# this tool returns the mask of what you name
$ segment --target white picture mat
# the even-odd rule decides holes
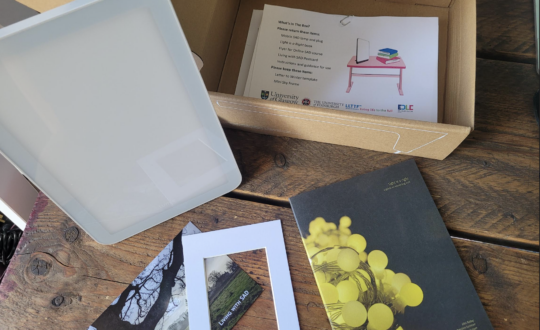
[[[78,0],[0,30],[0,148],[2,153],[65,212],[97,241],[104,244],[115,243],[233,190],[239,185],[241,178],[235,161],[170,1],[166,0],[112,0],[104,1]],[[148,166],[150,158],[168,170],[167,174],[181,184],[165,185],[158,179],[164,177]],[[195,146],[182,147],[187,138],[206,150],[204,159],[199,159]],[[189,166],[175,166],[174,160],[185,159]],[[210,176],[202,174],[199,163],[206,165]],[[182,168],[195,169],[195,173],[182,173]],[[205,188],[194,191],[193,186]],[[167,159],[156,159],[161,154]]]
[[[184,263],[186,271],[187,295],[189,303],[188,310],[190,328],[200,330],[211,330],[210,318],[204,259],[222,255],[226,255],[259,249],[265,249],[267,258],[277,322],[279,330],[300,330],[287,256],[282,228],[280,219],[263,223],[210,232],[191,236],[183,237]]]

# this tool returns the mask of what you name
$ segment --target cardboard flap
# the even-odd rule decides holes
[[[73,1],[74,0],[17,0],[18,2],[41,13],[55,8]]]
[[[469,127],[474,128],[475,101],[476,61],[476,34],[472,32],[476,30],[476,1],[466,0],[455,0],[452,5],[449,11],[448,47],[447,64],[448,71],[446,85],[446,95],[452,97],[445,97],[444,123]]]
[[[468,135],[471,129],[467,127],[391,118],[305,106],[285,104],[278,102],[258,100],[253,98],[237,97],[219,93],[210,93],[210,97],[220,120],[223,125],[263,134],[277,135],[355,147],[397,154],[405,154],[442,160],[450,154]]]
[[[403,4],[422,5],[432,6],[439,7],[446,7],[444,8],[450,7],[452,0],[377,0],[375,1],[386,2],[390,2]]]

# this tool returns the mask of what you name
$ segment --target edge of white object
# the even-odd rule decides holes
[[[5,215],[18,227],[22,230],[24,230],[28,219],[30,215],[38,195],[38,193],[32,186],[7,159],[0,155],[0,211]]]
[[[0,87],[0,134],[0,151],[32,182],[94,239],[103,244],[112,244],[134,235],[229,192],[240,184],[241,176],[188,44],[169,0],[78,0],[4,28],[0,30]]]

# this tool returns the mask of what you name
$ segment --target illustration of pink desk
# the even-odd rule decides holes
[[[356,63],[356,56],[353,56],[347,65],[350,70],[348,87],[346,91],[348,94],[353,86],[352,76],[365,77],[392,77],[399,78],[399,83],[397,84],[398,90],[400,95],[403,95],[402,84],[402,75],[403,71],[406,67],[401,57],[399,62],[389,64],[385,64],[377,60],[375,56],[370,56],[368,61],[360,63]],[[395,74],[367,74],[353,73],[353,68],[372,69],[400,69],[399,75]]]

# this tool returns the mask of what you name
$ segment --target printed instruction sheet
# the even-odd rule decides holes
[[[302,10],[266,5],[260,21],[260,13],[255,12],[250,29],[249,47],[245,50],[244,70],[239,80],[244,86],[244,96],[296,104],[423,121],[437,122],[438,17],[352,17],[324,14]],[[246,68],[252,55],[249,72],[246,79]],[[260,27],[254,44],[258,23]]]

